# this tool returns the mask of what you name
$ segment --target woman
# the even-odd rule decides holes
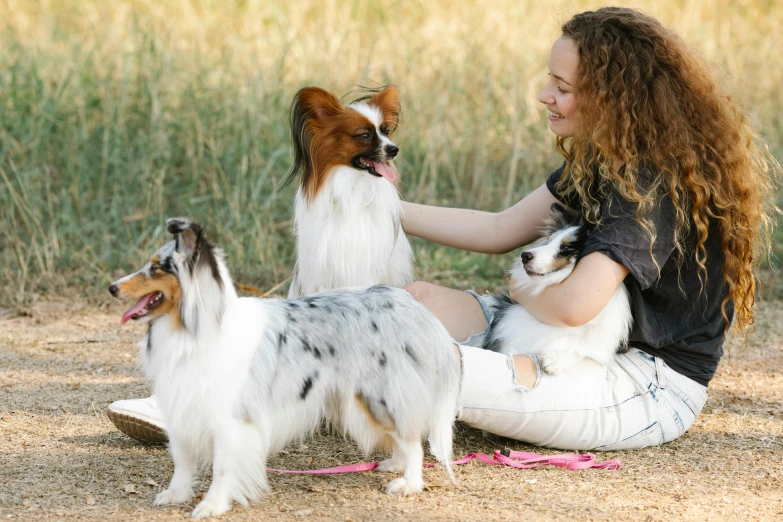
[[[562,27],[562,36],[554,43],[549,61],[550,77],[538,99],[549,109],[550,125],[566,163],[550,175],[546,183],[512,207],[498,214],[404,203],[405,233],[452,247],[479,252],[504,253],[532,242],[555,201],[580,211],[594,227],[572,275],[535,297],[513,287],[509,295],[539,320],[550,325],[584,325],[601,311],[619,284],[625,284],[631,297],[634,320],[629,353],[617,355],[611,367],[594,366],[566,375],[543,375],[536,359],[526,356],[510,357],[476,348],[492,320],[491,302],[476,295],[421,282],[410,283],[406,288],[440,319],[460,345],[463,378],[459,420],[497,434],[543,446],[583,450],[617,450],[655,445],[675,439],[690,427],[706,402],[707,386],[718,365],[729,324],[736,314],[735,330],[743,336],[753,328],[755,262],[769,241],[772,184],[769,165],[775,165],[757,146],[739,108],[720,90],[701,58],[658,21],[635,10],[611,7],[576,15]]]

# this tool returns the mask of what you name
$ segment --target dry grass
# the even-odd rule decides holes
[[[228,519],[325,520],[588,520],[770,520],[783,517],[783,337],[778,327],[783,321],[780,303],[772,303],[759,311],[760,330],[749,349],[724,359],[712,384],[706,409],[685,437],[659,448],[603,454],[601,458],[619,457],[624,463],[620,471],[547,469],[531,470],[497,469],[474,463],[456,469],[458,486],[451,486],[440,470],[425,470],[425,479],[434,486],[419,497],[400,499],[387,496],[380,491],[388,476],[371,473],[341,476],[303,477],[271,475],[272,494],[251,509],[236,508]],[[72,303],[50,302],[37,305],[28,317],[0,319],[0,515],[3,519],[162,520],[182,519],[194,507],[155,508],[150,501],[168,483],[174,466],[163,447],[139,445],[117,432],[103,413],[112,400],[146,395],[148,387],[135,368],[136,343],[142,332],[142,326],[119,328],[117,305],[108,303],[95,309],[74,310]],[[353,444],[323,433],[303,444],[294,444],[271,461],[271,466],[304,469],[363,461]],[[530,447],[515,441],[486,436],[463,425],[456,432],[456,451],[461,454],[507,447],[531,451]],[[205,491],[207,475],[202,473],[198,492]]]

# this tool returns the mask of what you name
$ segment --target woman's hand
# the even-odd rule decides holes
[[[593,252],[578,261],[572,273],[561,283],[549,286],[537,296],[533,297],[526,291],[510,287],[509,294],[512,299],[520,304],[532,315],[541,322],[554,326],[567,326],[574,327],[583,325],[597,316],[609,301],[617,288],[628,274],[628,269],[601,252]]]

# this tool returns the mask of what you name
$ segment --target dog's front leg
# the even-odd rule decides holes
[[[236,473],[242,464],[236,460],[237,455],[235,445],[241,443],[236,437],[232,437],[232,430],[233,426],[223,428],[222,433],[215,435],[213,442],[212,482],[204,498],[192,512],[192,518],[197,519],[218,516],[231,509],[236,491],[237,483]]]
[[[180,504],[188,501],[193,497],[194,493],[192,488],[194,475],[197,470],[197,460],[192,451],[175,438],[171,438],[169,447],[174,463],[174,473],[169,488],[158,494],[155,499],[153,504],[158,505]]]

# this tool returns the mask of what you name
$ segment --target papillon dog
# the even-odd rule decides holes
[[[288,294],[289,298],[317,293],[328,289],[379,284],[401,287],[413,280],[412,250],[401,226],[401,203],[396,183],[398,177],[393,161],[400,149],[390,140],[399,123],[400,109],[398,90],[393,86],[389,86],[371,96],[365,96],[346,106],[342,105],[335,95],[316,87],[303,88],[295,96],[290,112],[290,118],[294,155],[294,164],[285,183],[289,183],[301,175],[301,182],[295,198],[295,232],[297,240],[297,259],[293,278]]]
[[[605,365],[611,364],[615,354],[627,351],[627,342],[632,322],[630,303],[627,288],[620,284],[603,310],[588,323],[577,327],[547,325],[537,320],[521,306],[504,294],[494,295],[494,318],[489,332],[484,341],[483,348],[503,353],[538,355],[543,370],[552,375],[563,374],[587,357]],[[538,295],[548,286],[562,282],[572,272],[587,238],[588,228],[581,216],[559,204],[555,203],[545,224],[541,239],[521,254],[511,272],[511,284],[521,289],[525,289],[532,295]]]
[[[267,490],[266,464],[268,457],[290,441],[308,435],[326,421],[354,439],[365,453],[378,445],[392,448],[392,457],[380,464],[379,471],[403,471],[403,477],[390,481],[385,490],[391,494],[409,494],[422,491],[422,437],[429,435],[430,450],[453,478],[450,466],[453,422],[456,414],[459,377],[453,342],[442,324],[405,290],[383,286],[330,291],[294,300],[238,298],[222,252],[208,241],[201,226],[184,218],[168,219],[166,228],[175,237],[156,252],[140,270],[111,284],[109,290],[115,297],[136,302],[121,318],[148,323],[148,332],[140,346],[145,373],[151,378],[167,427],[174,471],[170,486],[154,498],[157,505],[185,503],[193,497],[193,478],[199,464],[212,465],[212,482],[205,496],[192,513],[194,518],[216,516],[230,509],[234,500],[245,506]]]

